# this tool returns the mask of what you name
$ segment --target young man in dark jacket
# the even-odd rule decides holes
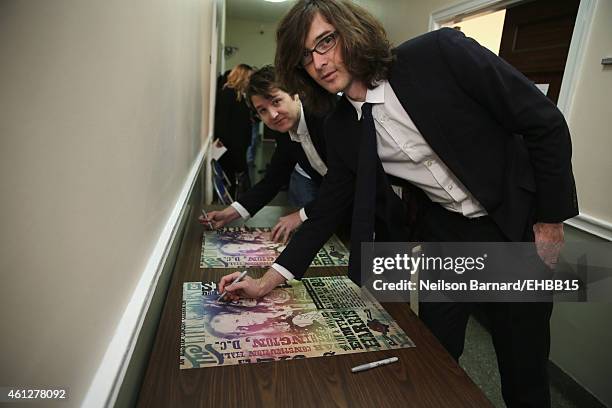
[[[318,190],[324,176],[327,172],[325,142],[322,131],[323,119],[322,115],[314,115],[304,108],[297,94],[292,95],[283,90],[276,81],[274,67],[266,66],[251,75],[246,94],[247,101],[253,110],[270,129],[285,134],[278,138],[276,148],[264,178],[249,190],[241,195],[238,200],[222,211],[213,211],[208,214],[214,228],[219,228],[238,218],[248,219],[274,198],[283,185],[287,185],[297,165],[306,174],[311,191]],[[281,218],[272,230],[272,236],[274,240],[286,242],[289,236],[308,216],[313,204],[314,196],[304,199],[309,202],[298,211]],[[202,216],[199,221],[207,226],[207,222]]]

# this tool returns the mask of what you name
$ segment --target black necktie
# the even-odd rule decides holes
[[[378,167],[380,160],[377,153],[376,132],[372,115],[372,104],[364,103],[362,107],[361,132],[362,132],[359,152],[357,173],[351,229],[351,251],[349,261],[348,275],[350,279],[359,284],[361,283],[361,242],[374,242],[374,235],[377,187],[376,182]]]

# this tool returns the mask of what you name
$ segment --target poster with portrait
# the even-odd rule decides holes
[[[255,227],[227,227],[216,230],[203,232],[200,264],[200,268],[224,268],[267,267],[271,265],[286,246],[285,244],[273,242],[271,238],[271,228]],[[336,266],[348,266],[349,252],[339,239],[334,235],[319,251],[311,263],[311,267]]]
[[[215,282],[185,282],[183,289],[180,360],[180,368],[184,369],[267,362],[414,347],[414,343],[375,299],[344,276],[305,278],[288,286],[277,288],[261,299],[253,300],[242,299],[237,302],[217,302],[218,295]]]

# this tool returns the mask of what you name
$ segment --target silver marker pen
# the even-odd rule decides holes
[[[202,213],[211,230],[214,230],[214,227],[208,216],[207,212],[203,209],[202,208]]]
[[[390,358],[389,358],[361,365],[354,367],[350,370],[354,373],[360,372],[363,371],[374,368],[379,366],[393,363],[399,361],[398,357],[392,357]]]

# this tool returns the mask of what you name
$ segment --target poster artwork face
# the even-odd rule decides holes
[[[413,343],[380,305],[367,292],[363,292],[346,277],[324,277],[320,278],[306,278],[290,287],[278,288],[259,300],[246,299],[230,303],[218,303],[214,283],[190,282],[184,283],[181,334],[181,369],[285,360],[412,347]]]
[[[212,231],[205,231],[203,235],[200,268],[229,268],[262,267],[270,266],[285,248],[285,244],[273,242],[270,237],[271,228],[243,227],[227,227]],[[319,250],[310,267],[325,266],[347,266],[349,255],[348,251],[336,236],[332,236],[330,240]]]

